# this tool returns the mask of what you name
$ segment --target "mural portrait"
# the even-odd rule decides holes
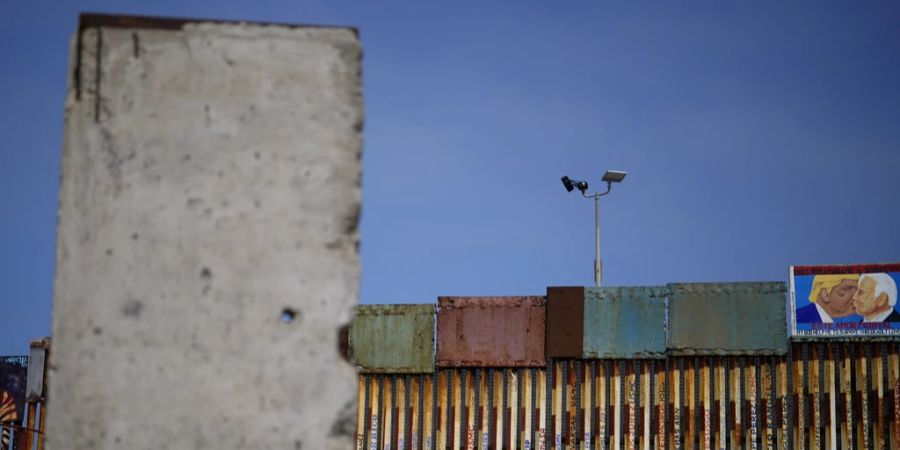
[[[21,424],[23,418],[25,402],[28,356],[1,356],[0,361],[0,424],[4,425],[3,428],[0,448],[9,448],[9,441],[11,436],[10,429],[5,425],[14,424]]]
[[[882,335],[889,336],[900,335],[900,315],[897,304],[900,279],[900,264],[867,264],[861,265],[805,266],[791,266],[791,298],[792,336],[865,336]]]

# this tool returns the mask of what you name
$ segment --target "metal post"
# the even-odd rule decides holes
[[[600,287],[602,283],[602,261],[600,255],[600,195],[594,195],[595,211],[595,243],[594,278],[597,287]]]

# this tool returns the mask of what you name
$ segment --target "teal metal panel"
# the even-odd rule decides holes
[[[745,283],[712,283],[670,284],[668,335],[668,351],[675,355],[782,355],[787,353],[788,346],[786,308],[786,285],[782,282],[751,282]]]
[[[398,304],[396,305],[362,305],[357,307],[356,315],[351,323],[348,340],[350,361],[363,373],[433,373],[435,357],[434,343],[435,309],[434,304]]]
[[[639,287],[618,287],[584,288],[584,321],[583,354],[584,358],[610,358],[614,359],[635,358],[664,358],[666,353],[666,298],[669,290],[663,286],[643,286]]]

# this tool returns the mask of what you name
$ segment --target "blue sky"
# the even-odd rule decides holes
[[[660,284],[665,282],[787,280],[788,265],[900,261],[900,5],[895,2],[751,2],[728,2],[613,4],[609,2],[533,2],[165,1],[81,1],[45,2],[6,0],[0,18],[0,140],[0,318],[0,354],[26,353],[28,340],[50,333],[57,191],[69,39],[80,11],[357,26],[364,46],[364,89],[366,108],[361,259],[363,267],[361,299],[364,303],[433,302],[438,295],[544,294],[547,285],[592,285],[593,209],[590,201],[564,191],[559,179],[564,174],[598,185],[604,169],[629,170],[628,178],[603,200],[603,251],[606,285]]]

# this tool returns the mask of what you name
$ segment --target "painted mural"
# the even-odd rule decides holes
[[[27,374],[28,356],[0,356],[0,421],[2,425],[13,424],[21,424],[24,412]],[[2,435],[2,444],[0,448],[9,448],[9,441],[11,437],[10,429],[3,426]]]
[[[792,336],[836,337],[859,336],[900,336],[900,308],[897,304],[898,294],[897,286],[900,282],[900,263],[888,264],[837,265],[821,266],[792,266],[790,275],[791,285],[791,300]]]

